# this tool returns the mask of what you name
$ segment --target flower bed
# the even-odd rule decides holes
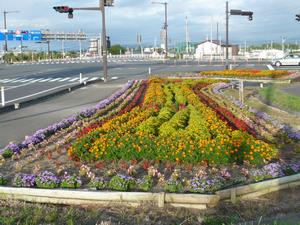
[[[210,76],[226,77],[245,78],[281,78],[290,75],[288,71],[268,70],[257,70],[244,69],[240,70],[235,70],[215,71],[205,71],[201,72],[201,75]]]
[[[251,183],[293,174],[300,172],[300,162],[296,161],[287,163],[278,159],[278,145],[274,145],[261,133],[262,127],[268,131],[273,129],[270,124],[262,121],[256,121],[255,117],[248,112],[238,111],[238,107],[234,104],[227,105],[219,99],[220,88],[226,88],[228,84],[219,84],[209,80],[173,80],[153,78],[148,81],[133,82],[113,97],[97,110],[86,110],[76,116],[76,120],[70,126],[62,127],[51,133],[39,132],[43,138],[35,142],[30,142],[23,146],[22,151],[3,151],[2,155],[7,157],[2,159],[0,169],[4,175],[0,175],[0,185],[10,185],[18,187],[53,188],[88,188],[94,190],[138,191],[197,193],[214,193],[225,188],[238,185]]]
[[[227,122],[222,121],[214,111],[201,102],[190,86],[185,83],[171,83],[158,82],[155,80],[150,83],[148,91],[145,96],[145,103],[140,107],[136,107],[131,111],[115,118],[109,121],[76,141],[68,151],[70,156],[74,155],[83,160],[140,160],[144,159],[153,160],[194,163],[205,161],[214,164],[224,164],[248,160],[254,164],[261,164],[266,160],[270,160],[277,157],[275,148],[255,138],[242,130],[233,130],[228,126]],[[241,128],[243,124],[238,120],[230,118],[230,123],[234,124],[236,128]],[[166,94],[164,97],[159,97],[164,90]]]

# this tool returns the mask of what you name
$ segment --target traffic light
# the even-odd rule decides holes
[[[300,14],[296,14],[296,20],[300,22]]]
[[[110,37],[108,36],[106,37],[107,49],[110,49],[111,48],[111,44]]]
[[[230,13],[230,15],[235,15],[248,16],[250,21],[254,20],[253,19],[253,12],[249,11],[235,10],[231,10]]]
[[[113,6],[114,0],[104,0],[104,6]]]
[[[56,6],[54,7],[53,8],[53,9],[60,13],[69,13],[70,8],[72,11],[72,9],[67,6]]]
[[[73,10],[74,12],[73,8],[71,8],[67,6],[56,6],[54,7],[53,8],[53,9],[60,13],[68,13],[68,18],[71,19],[73,18]]]

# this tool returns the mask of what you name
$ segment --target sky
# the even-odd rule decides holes
[[[300,13],[300,0],[230,0],[229,5],[230,9],[238,9],[254,12],[254,19],[250,22],[247,17],[233,16],[230,17],[230,40],[234,43],[243,43],[246,41],[253,44],[258,43],[275,41],[280,42],[282,37],[287,38],[287,41],[294,43],[298,41],[300,45],[300,22],[295,21],[295,14]],[[81,7],[98,6],[99,0],[0,0],[0,11],[19,10],[19,13],[7,14],[8,29],[48,29],[61,32],[63,31],[74,32],[80,29],[91,35],[100,34],[101,24],[100,12],[94,11],[74,11],[74,19],[68,19],[66,14],[59,14],[52,9],[53,6],[66,5],[73,7]],[[156,38],[158,45],[160,42],[160,34],[164,21],[164,9],[163,5],[151,4],[151,0],[115,0],[114,7],[106,8],[107,32],[111,39],[113,44],[117,43],[124,44],[135,44],[137,34],[141,34],[143,43],[154,43]],[[200,42],[211,36],[211,24],[213,24],[213,39],[216,39],[216,25],[219,21],[219,31],[221,39],[224,40],[225,36],[225,0],[167,0],[168,4],[169,28],[170,43],[180,42],[185,40],[185,18],[188,17],[190,40],[194,42]],[[0,29],[3,28],[3,15],[0,18]]]

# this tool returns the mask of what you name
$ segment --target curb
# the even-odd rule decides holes
[[[21,107],[23,108],[26,107],[30,106],[37,103],[45,101],[56,96],[59,96],[70,92],[78,89],[85,86],[97,83],[104,82],[101,80],[97,80],[93,81],[89,81],[84,83],[72,85],[67,87],[62,87],[62,88],[55,91],[55,90],[49,93],[32,99],[24,100],[19,102],[11,103],[10,104],[3,107],[0,107],[0,114],[1,114],[17,110]]]

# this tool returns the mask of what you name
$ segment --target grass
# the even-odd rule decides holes
[[[295,96],[290,95],[280,90],[280,89],[273,85],[271,85],[267,87],[260,90],[259,93],[262,98],[267,104],[277,106],[285,110],[297,112],[300,112],[300,98]]]

